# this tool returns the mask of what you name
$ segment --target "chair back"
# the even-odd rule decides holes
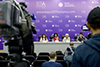
[[[23,61],[14,62],[16,61],[11,61],[9,65],[11,66],[9,67],[30,67],[29,61],[25,60],[21,60]]]
[[[31,63],[35,60],[35,57],[32,55],[27,55],[22,58],[25,59],[29,61],[31,65]]]
[[[42,67],[42,63],[47,61],[45,60],[35,60],[32,65],[34,67]]]
[[[63,67],[68,67],[66,62],[63,60],[58,60],[55,62],[61,63]]]
[[[57,55],[57,60],[65,60],[63,58],[65,57],[62,55]]]
[[[49,61],[49,56],[47,55],[39,55],[37,58],[37,60],[44,60]]]
[[[0,67],[8,67],[8,65],[9,61],[7,60],[0,60]]]
[[[34,52],[33,55],[36,59],[37,55],[36,52],[35,54]]]
[[[8,56],[8,54],[7,53],[0,53],[0,57],[1,55],[5,60]]]
[[[56,54],[59,55],[65,55],[61,52],[63,51],[56,51]]]
[[[49,53],[47,52],[40,52],[38,56],[41,55],[48,55],[49,57]]]

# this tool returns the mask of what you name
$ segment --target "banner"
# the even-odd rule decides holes
[[[33,34],[34,36],[34,41],[38,41],[39,37],[38,39],[38,36],[43,34],[44,33],[46,34],[49,40],[50,40],[50,35],[52,35],[54,33],[58,33],[58,34],[60,38],[61,41],[62,39],[62,35],[65,35],[67,32],[71,37],[71,41],[74,41],[74,35],[77,34],[77,36],[80,32],[83,32],[84,37],[85,36],[91,31],[83,31],[81,30],[81,26],[84,24],[86,24],[87,20],[86,22],[87,16],[90,10],[94,8],[96,6],[100,5],[100,0],[16,0],[19,2],[26,2],[26,3],[28,6],[27,10],[31,13],[34,13],[36,16],[36,20],[32,22],[36,23],[35,24],[37,32],[37,34]],[[1,38],[0,41],[0,49],[3,49],[2,40]]]
[[[98,0],[21,0],[24,1],[27,3],[28,7],[27,11],[28,9],[30,12],[35,14],[37,18],[36,21],[32,21],[34,22],[36,26],[37,34],[35,35],[34,36],[35,41],[38,41],[38,36],[43,34],[44,32],[48,37],[48,39],[50,39],[50,35],[52,35],[54,33],[58,33],[61,40],[63,39],[61,39],[63,34],[64,36],[67,32],[71,37],[71,41],[74,41],[74,35],[77,34],[77,36],[80,32],[83,32],[84,37],[85,36],[91,31],[83,31],[81,30],[81,26],[84,24],[86,24],[87,20],[86,22],[87,16],[90,10],[94,8],[94,7],[99,5],[100,3],[100,1]]]

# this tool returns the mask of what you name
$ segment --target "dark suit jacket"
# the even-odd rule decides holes
[[[52,61],[47,61],[49,62],[44,62],[42,65],[42,67],[62,67],[62,65],[60,63]]]

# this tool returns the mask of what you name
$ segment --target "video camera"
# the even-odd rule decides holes
[[[34,15],[30,13],[26,10],[24,9],[28,6],[23,2],[21,2],[19,3],[14,0],[12,1],[0,1],[0,34],[3,38],[7,40],[8,41],[4,44],[7,45],[8,45],[9,53],[10,54],[12,55],[10,56],[14,56],[21,55],[19,56],[21,57],[15,61],[19,61],[20,58],[21,61],[22,57],[21,59],[22,53],[22,51],[26,52],[27,55],[32,55],[33,52],[34,54],[34,47],[33,38],[32,31],[35,35],[36,33],[36,32],[34,24],[31,20],[32,20],[32,18],[36,19],[36,17],[34,17]]]

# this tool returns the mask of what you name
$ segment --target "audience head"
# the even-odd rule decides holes
[[[70,46],[74,46],[74,43],[72,42],[70,42]]]
[[[94,32],[98,30],[100,30],[100,7],[94,7],[96,8],[92,9],[88,15],[87,20],[87,26],[91,31],[93,34],[94,36],[95,33]]]
[[[56,58],[56,53],[55,52],[51,52],[49,58],[51,60],[52,60],[56,61],[57,57]]]
[[[56,33],[54,33],[54,37],[58,37],[58,34]]]
[[[81,38],[83,35],[83,33],[81,31],[79,35]]]
[[[70,37],[69,36],[69,34],[65,34],[66,38]]]

